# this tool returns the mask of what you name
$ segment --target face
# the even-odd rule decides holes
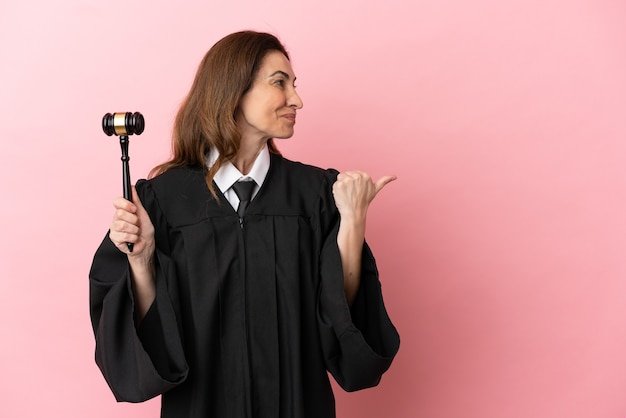
[[[271,138],[288,138],[293,135],[296,118],[296,111],[302,108],[303,104],[295,89],[295,76],[289,60],[279,51],[270,51],[264,58],[250,89],[244,95],[241,100],[236,120],[242,136],[242,140],[267,140]]]

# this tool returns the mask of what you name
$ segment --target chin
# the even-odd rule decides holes
[[[292,137],[294,133],[293,129],[291,132],[282,132],[284,133],[274,135],[273,138],[278,139],[287,139]]]

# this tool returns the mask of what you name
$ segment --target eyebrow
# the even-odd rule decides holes
[[[270,78],[276,75],[281,75],[287,79],[288,80],[290,79],[290,75],[285,72],[280,70],[278,70],[268,76],[268,78]],[[294,77],[294,83],[296,78],[297,77]]]

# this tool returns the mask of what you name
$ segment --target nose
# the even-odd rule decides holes
[[[296,89],[292,89],[287,103],[289,107],[291,107],[295,109],[301,109],[303,106],[303,102],[302,100],[295,90]]]

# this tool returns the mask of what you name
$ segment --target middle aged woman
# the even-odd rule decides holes
[[[152,179],[139,181],[133,191],[133,203],[119,197],[114,201],[115,215],[108,234],[95,255],[90,275],[91,316],[96,338],[96,360],[118,401],[140,402],[162,393],[162,417],[268,417],[335,417],[335,406],[327,369],[345,390],[351,391],[377,385],[399,348],[399,337],[386,312],[374,257],[364,239],[368,205],[380,190],[396,177],[387,175],[374,183],[365,172],[351,171],[341,173],[287,160],[278,152],[273,138],[291,138],[302,101],[295,89],[295,76],[286,50],[274,35],[247,31],[227,35],[210,49],[200,66],[190,92],[176,119],[172,159],[154,169]],[[135,243],[132,253],[125,243]],[[251,195],[245,196],[246,185]]]

